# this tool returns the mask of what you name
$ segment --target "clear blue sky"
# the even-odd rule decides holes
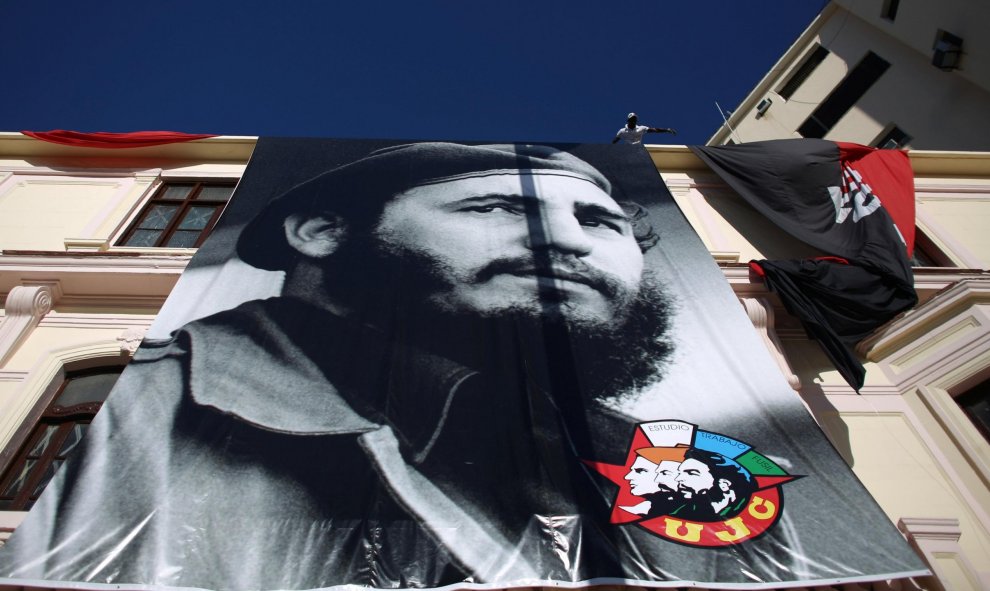
[[[6,68],[0,91],[0,131],[67,129],[85,131],[165,130],[241,135],[608,142],[631,110],[640,113],[641,123],[678,129],[679,136],[653,135],[653,142],[703,144],[722,122],[714,102],[733,110],[824,6],[824,0],[763,0],[759,2],[688,0],[514,0],[376,1],[297,0],[281,1],[96,0],[92,1],[0,0],[0,56]]]

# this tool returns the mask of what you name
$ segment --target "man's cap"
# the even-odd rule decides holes
[[[629,119],[638,118],[637,114],[633,112],[630,112],[627,116],[627,120]]]
[[[583,177],[611,195],[611,184],[597,169],[574,155],[547,146],[519,144],[467,145],[439,142],[425,142],[395,146],[375,151],[363,158],[321,174],[298,185],[272,200],[242,231],[237,244],[237,254],[247,264],[266,270],[286,270],[296,258],[297,253],[287,244],[284,231],[284,221],[288,216],[298,213],[318,214],[322,212],[333,213],[345,219],[377,217],[386,203],[395,195],[418,186],[439,183],[489,171],[540,170],[561,171]]]

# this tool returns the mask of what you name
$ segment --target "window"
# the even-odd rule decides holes
[[[953,262],[931,239],[928,235],[919,228],[916,228],[913,256],[910,261],[912,267],[952,267],[956,266]]]
[[[26,511],[32,506],[62,464],[78,447],[83,435],[122,371],[121,366],[70,374],[61,385],[52,402],[44,412],[19,451],[13,458],[9,466],[0,477],[0,510],[13,511]]]
[[[777,94],[786,100],[790,98],[793,94],[810,75],[825,58],[830,54],[829,50],[820,45],[816,44],[815,49],[810,52],[805,58],[801,64],[791,75],[788,79],[778,91]]]
[[[955,400],[981,433],[990,441],[990,379],[982,382],[963,394],[955,397]]]
[[[872,144],[875,147],[883,149],[900,149],[905,147],[910,141],[913,138],[895,125],[891,125],[886,131],[881,133],[878,137]]]
[[[799,134],[807,138],[822,138],[838,121],[869,89],[891,64],[870,51],[847,75],[830,94],[798,129]]]
[[[883,0],[881,11],[881,17],[887,20],[894,21],[899,7],[899,0]]]
[[[949,32],[939,29],[936,35],[935,41],[933,45],[933,55],[932,64],[944,71],[951,71],[960,67],[961,51],[963,39]]]
[[[157,191],[137,220],[117,244],[121,246],[189,248],[200,246],[216,223],[234,188],[234,182],[166,182]]]

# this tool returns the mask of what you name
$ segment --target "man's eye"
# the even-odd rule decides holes
[[[482,205],[472,206],[464,208],[464,211],[483,213],[491,213],[496,210],[500,210],[512,213],[516,213],[514,209],[510,206],[502,204],[495,204],[491,205]]]
[[[582,226],[596,228],[600,227],[609,229],[621,233],[621,227],[616,223],[598,218],[582,218],[578,220]]]

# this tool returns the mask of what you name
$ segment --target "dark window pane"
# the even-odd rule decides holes
[[[87,402],[100,402],[104,401],[119,377],[120,371],[116,369],[111,372],[83,375],[69,379],[66,383],[62,392],[55,401],[56,406],[68,407]]]
[[[67,434],[65,440],[62,444],[57,454],[58,457],[67,457],[79,444],[89,425],[85,423],[77,423],[72,425]]]
[[[203,185],[195,199],[200,200],[206,200],[226,202],[230,197],[234,188],[233,186],[225,186]]]
[[[155,197],[156,199],[183,200],[187,198],[195,186],[194,184],[174,184],[170,183],[165,186],[165,190]]]
[[[156,229],[160,230],[166,228],[178,210],[179,206],[175,205],[170,205],[156,204],[148,210],[147,214],[138,226],[143,229]]]
[[[831,52],[820,45],[817,45],[815,49],[806,57],[803,63],[799,66],[780,90],[777,94],[786,99],[790,98],[793,94],[818,66]]]
[[[179,230],[172,235],[165,246],[175,248],[190,248],[194,246],[200,234],[200,231],[191,231]]]
[[[57,472],[63,462],[62,460],[55,460],[46,466],[41,479],[35,487],[31,494],[32,497],[37,498]]]
[[[982,432],[984,436],[990,439],[990,380],[987,380],[970,389],[969,391],[955,398],[956,401],[977,427]]]
[[[899,0],[884,0],[881,11],[881,16],[886,19],[893,21],[896,17],[899,6]]]
[[[46,425],[42,434],[36,441],[27,455],[30,457],[38,457],[42,455],[44,451],[49,445],[52,439],[55,435],[58,427],[54,425]]]
[[[905,146],[911,139],[909,135],[898,127],[895,126],[880,137],[874,142],[874,146],[883,149],[899,149]]]
[[[824,101],[815,110],[798,130],[803,137],[822,138],[836,124],[869,89],[887,69],[891,65],[874,53],[869,52],[860,63],[855,66]]]
[[[15,496],[22,488],[30,475],[31,471],[36,464],[36,460],[27,460],[22,465],[18,473],[6,490],[3,491],[3,496]]]
[[[199,206],[190,208],[178,226],[177,230],[201,230],[206,227],[217,207],[203,207]]]
[[[126,242],[124,246],[147,247],[153,247],[162,233],[161,231],[149,230],[136,230]]]

